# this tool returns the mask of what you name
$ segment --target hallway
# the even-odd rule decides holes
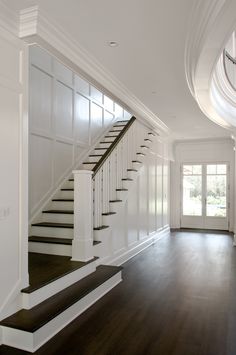
[[[120,284],[41,348],[35,354],[54,355],[64,354],[69,355],[196,355],[236,355],[236,350],[235,336],[236,332],[236,303],[235,299],[236,289],[236,250],[232,246],[232,235],[225,233],[199,233],[187,230],[172,233],[124,264],[123,282]],[[15,354],[26,354],[26,352],[12,349],[2,346],[0,350],[0,355]]]

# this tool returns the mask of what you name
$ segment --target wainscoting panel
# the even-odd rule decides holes
[[[67,175],[81,163],[81,157],[85,157],[101,134],[117,119],[127,119],[132,116],[109,97],[64,65],[48,53],[36,46],[31,46],[30,51],[30,118],[30,172],[30,204],[29,208],[30,220],[35,216]]]

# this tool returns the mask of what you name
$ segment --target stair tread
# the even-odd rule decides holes
[[[47,243],[52,244],[59,244],[72,245],[72,239],[66,238],[49,237],[35,236],[31,236],[27,239],[31,242]]]
[[[23,293],[31,293],[60,278],[85,266],[98,259],[97,256],[87,262],[76,261],[72,261],[70,256],[64,256],[45,254],[39,253],[35,253],[29,252],[29,283],[30,285],[22,290]]]
[[[65,202],[74,202],[74,199],[62,198],[55,198],[57,199],[52,199],[52,201]]]
[[[45,222],[41,222],[37,223],[33,223],[32,226],[46,227],[63,228],[69,228],[73,229],[74,227],[74,225],[70,223],[61,223]]]
[[[142,148],[146,148],[150,149],[151,148],[145,145],[141,145],[140,147]]]
[[[148,138],[144,139],[144,141],[145,141],[154,142]]]
[[[133,181],[133,179],[129,178],[122,178],[122,181]]]
[[[120,188],[116,189],[116,191],[128,191],[128,189],[124,188]]]
[[[138,152],[135,154],[145,156],[145,154],[140,152]]]
[[[107,150],[107,148],[94,148],[94,150]]]
[[[107,216],[116,214],[116,212],[105,212],[107,213],[102,213],[103,216]]]
[[[29,310],[22,309],[9,317],[0,322],[1,325],[4,326],[18,329],[32,333],[39,329],[71,306],[87,295],[123,269],[121,267],[113,266],[106,266],[100,265],[97,270],[81,280],[63,290]]]
[[[137,160],[132,160],[133,163],[138,163],[142,164],[142,162]]]
[[[118,199],[114,200],[109,200],[110,203],[122,202],[122,200]]]
[[[105,225],[101,225],[103,226],[96,227],[92,229],[96,231],[97,230],[101,230],[109,228],[109,226]]]
[[[113,141],[101,141],[100,144],[109,144],[113,143]]]
[[[126,170],[128,171],[132,171],[137,172],[139,170],[135,169],[130,169],[132,168]]]
[[[61,191],[74,191],[74,189],[72,188],[61,188]]]
[[[105,138],[117,138],[118,135],[106,135]]]
[[[74,181],[74,178],[70,178],[70,179],[67,180],[69,181]]]
[[[83,164],[97,164],[97,162],[83,162]]]
[[[116,132],[120,133],[122,129],[120,130],[110,130],[109,133],[113,133]],[[112,126],[115,127],[124,127],[120,125],[121,126]]]
[[[72,239],[66,238],[48,237],[35,236],[31,236],[28,238],[30,242],[37,242],[42,243],[57,244],[68,245],[72,245]],[[93,241],[93,245],[95,245],[100,243],[102,242],[97,241]]]
[[[74,211],[72,210],[59,210],[51,209],[49,210],[45,210],[41,212],[43,213],[58,214],[74,214]]]
[[[91,157],[102,157],[104,155],[100,154],[101,155],[96,154],[92,154],[88,156]]]

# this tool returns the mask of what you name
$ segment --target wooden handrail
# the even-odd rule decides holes
[[[105,154],[102,157],[97,163],[92,170],[93,172],[93,178],[100,169],[104,163],[118,144],[130,127],[134,122],[136,119],[133,115],[132,117],[121,131],[120,133],[114,141],[107,150]]]

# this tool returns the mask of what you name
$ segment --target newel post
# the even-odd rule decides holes
[[[74,178],[74,238],[72,242],[72,260],[83,261],[85,262],[90,260],[94,257],[93,254],[93,199],[92,176],[93,172],[86,170],[73,170]]]

